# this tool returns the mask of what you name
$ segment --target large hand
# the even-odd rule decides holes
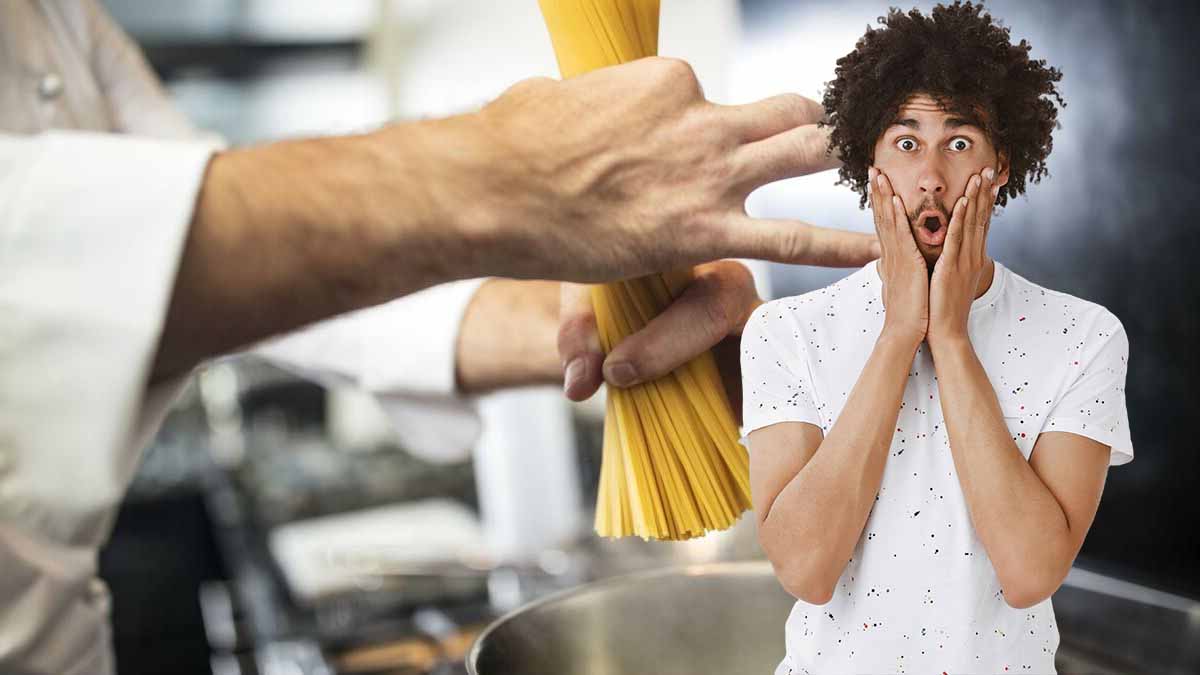
[[[747,195],[762,184],[838,166],[838,159],[829,153],[828,129],[816,127],[823,114],[819,103],[787,94],[743,106],[722,106],[706,102],[691,67],[682,61],[653,57],[560,81],[541,79],[521,82],[476,114],[457,118],[469,141],[445,135],[466,171],[455,172],[456,184],[436,186],[435,202],[454,206],[456,223],[477,246],[472,272],[484,275],[594,282],[658,272],[722,258],[738,257],[821,264],[853,257],[862,264],[876,255],[874,237],[819,228],[796,221],[749,218],[744,209]]]
[[[588,288],[581,285],[563,283],[558,346],[564,369],[565,394],[572,400],[583,400],[593,395],[603,381],[623,387],[659,378],[728,338],[739,336],[750,315],[761,303],[749,270],[740,262],[724,260],[697,266],[695,278],[678,298],[644,328],[622,340],[606,359],[601,350]],[[726,379],[726,386],[740,382],[736,370]],[[737,361],[737,350],[733,350],[733,363]]]
[[[935,266],[930,284],[930,320],[927,338],[931,347],[956,339],[968,339],[968,320],[971,306],[985,269],[990,266],[986,251],[986,241],[997,188],[994,184],[995,172],[991,167],[978,174],[970,176],[965,194],[956,202],[942,252]]]
[[[876,230],[882,250],[879,272],[884,285],[883,299],[885,311],[884,334],[893,335],[918,344],[925,338],[929,322],[929,278],[928,267],[915,242],[905,208],[899,196],[894,194],[888,177],[872,166],[869,170],[870,199]]]

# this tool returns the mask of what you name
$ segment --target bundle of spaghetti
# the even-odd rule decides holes
[[[608,394],[595,528],[599,535],[613,537],[636,535],[648,539],[686,539],[731,526],[750,505],[748,455],[739,442],[738,428],[712,353],[707,351],[662,378],[624,389],[610,389]],[[539,0],[563,77],[657,54],[659,0]],[[591,287],[591,294],[601,343],[605,353],[660,314],[691,280],[694,271],[686,269]]]

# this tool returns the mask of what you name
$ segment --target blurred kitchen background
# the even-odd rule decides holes
[[[729,531],[684,544],[596,540],[590,527],[600,459],[602,395],[587,405],[569,405],[555,388],[496,393],[475,399],[480,434],[449,433],[437,453],[412,451],[374,398],[353,389],[325,387],[246,355],[203,366],[147,453],[102,559],[103,575],[113,590],[115,638],[120,673],[457,674],[478,630],[502,613],[555,591],[621,573],[683,563],[761,559],[750,517]],[[1127,392],[1136,461],[1110,472],[1098,517],[1066,586],[1054,597],[1062,636],[1060,673],[1200,672],[1199,460],[1192,426],[1200,411],[1200,322],[1199,136],[1193,132],[1200,103],[1194,34],[1200,11],[1190,3],[1101,0],[1090,2],[993,1],[988,8],[1062,72],[1065,100],[1047,178],[996,218],[988,249],[1011,269],[1039,283],[1103,304],[1122,319],[1132,344]],[[385,122],[472,111],[522,77],[556,74],[553,54],[534,0],[202,0],[170,3],[104,0],[115,17],[139,41],[175,100],[196,124],[234,144],[373,129]],[[747,102],[788,90],[819,98],[833,66],[888,4],[845,0],[663,0],[660,52],[692,61],[710,99],[727,103]],[[751,212],[870,232],[870,214],[828,173],[771,185],[751,196]],[[777,298],[826,285],[847,272],[772,265],[760,285]]]

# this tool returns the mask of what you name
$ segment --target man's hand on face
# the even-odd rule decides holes
[[[917,345],[925,338],[929,324],[929,280],[928,265],[918,248],[912,232],[906,209],[899,196],[895,195],[889,179],[876,166],[868,170],[870,202],[882,254],[879,264],[879,271],[884,287],[885,322],[882,335],[899,338]]]
[[[797,221],[750,218],[744,204],[751,191],[773,181],[837,167],[839,160],[829,153],[829,129],[816,126],[825,113],[817,102],[795,95],[782,95],[747,105],[727,106],[707,102],[689,65],[675,59],[649,58],[559,81],[545,79],[522,82],[461,123],[469,142],[451,138],[466,169],[446,193],[434,193],[434,202],[457,208],[469,241],[490,252],[479,275],[595,282],[658,272],[725,258],[752,258],[817,265],[863,264],[877,254],[871,235],[819,228]]]
[[[955,203],[944,247],[935,265],[930,283],[930,317],[927,337],[931,348],[957,340],[967,340],[969,313],[984,271],[988,266],[986,241],[998,188],[995,169],[989,167],[969,178],[965,194]]]

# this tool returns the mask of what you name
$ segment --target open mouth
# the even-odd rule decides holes
[[[925,229],[931,233],[935,233],[942,228],[947,226],[944,215],[940,211],[932,210],[925,210],[918,217],[919,226]]]
[[[911,222],[918,223],[913,232],[918,242],[931,249],[942,246],[946,239],[948,231],[948,216],[935,206],[931,206],[922,210]]]

